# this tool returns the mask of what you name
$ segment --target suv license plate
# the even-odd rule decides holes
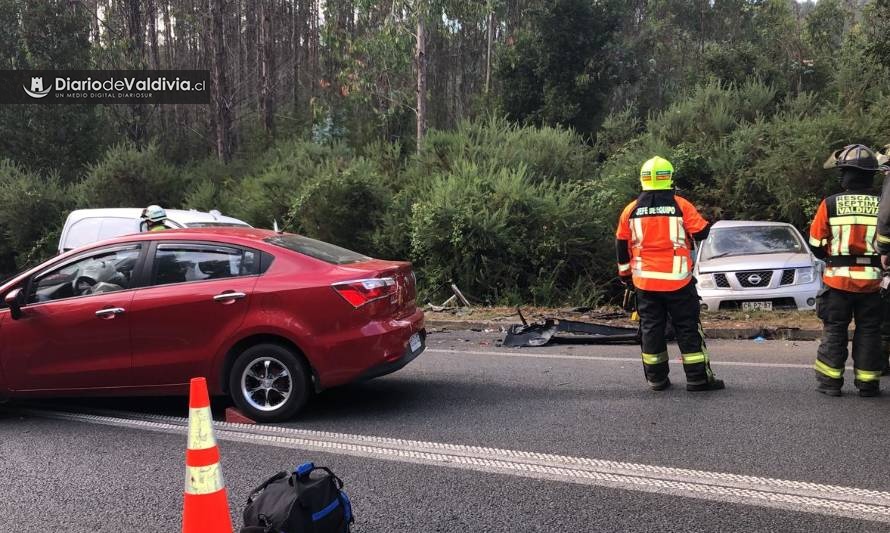
[[[421,338],[419,333],[415,333],[410,337],[409,341],[409,345],[412,353],[417,352],[421,348],[422,344]]]
[[[772,311],[773,305],[771,301],[754,301],[752,302],[742,302],[742,309],[746,311],[762,310],[767,311]]]

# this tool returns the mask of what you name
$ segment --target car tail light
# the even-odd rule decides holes
[[[388,297],[396,293],[396,283],[394,278],[388,277],[386,278],[373,278],[336,283],[332,285],[339,295],[356,308],[358,308],[372,301],[379,299]]]

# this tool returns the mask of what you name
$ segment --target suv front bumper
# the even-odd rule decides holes
[[[702,309],[712,311],[736,309],[741,308],[743,302],[757,302],[772,301],[774,309],[786,309],[811,310],[815,308],[815,298],[822,286],[821,279],[807,284],[795,285],[765,289],[744,289],[740,290],[729,288],[707,289],[698,288]]]

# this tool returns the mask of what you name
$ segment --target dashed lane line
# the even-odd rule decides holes
[[[439,354],[458,355],[492,356],[534,359],[571,360],[579,361],[610,362],[640,364],[640,358],[622,357],[590,356],[553,353],[523,353],[512,351],[500,351],[494,350],[480,351],[427,348],[426,352]],[[785,363],[776,363],[711,360],[711,366],[725,366],[767,368],[813,369],[813,364]],[[682,365],[682,361],[671,359],[669,364]]]
[[[435,466],[637,491],[671,495],[890,523],[890,492],[773,478],[651,465],[496,448],[327,432],[272,426],[254,426],[214,421],[217,439],[221,440]],[[141,430],[185,434],[187,430],[187,418],[134,413],[106,412],[99,414],[10,408],[9,411],[32,416]]]

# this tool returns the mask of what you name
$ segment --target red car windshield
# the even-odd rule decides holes
[[[191,223],[187,223],[185,227],[194,228],[201,228],[224,227],[250,227],[246,224],[235,223],[219,222],[195,222]]]
[[[265,242],[278,246],[333,264],[341,265],[362,262],[370,260],[372,258],[335,245],[298,235],[290,234],[283,234],[265,239]]]

